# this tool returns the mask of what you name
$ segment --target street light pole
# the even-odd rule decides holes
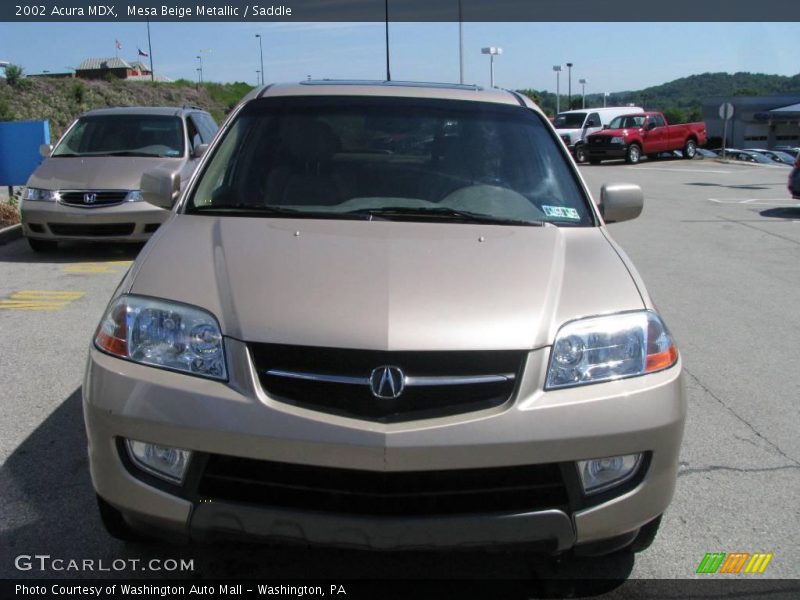
[[[502,54],[502,48],[496,47],[485,47],[480,51],[484,54],[488,54],[490,58],[490,87],[493,88],[495,87],[494,82],[494,57]]]
[[[458,3],[459,36],[459,83],[462,84],[464,83],[464,71],[463,48],[463,31],[462,8],[461,0],[459,0]]]
[[[585,86],[587,82],[587,80],[582,78],[582,79],[578,80],[582,87],[582,109],[586,109],[585,102]]]
[[[606,105],[608,96],[610,95],[609,92],[604,92],[603,97],[603,106],[605,109]]]
[[[560,111],[560,73],[562,70],[562,66],[560,65],[553,66],[553,70],[556,74],[557,79],[556,98],[556,116]]]
[[[571,70],[574,64],[569,62],[565,64],[568,68],[568,109],[566,110],[570,110],[572,109],[571,102]]]
[[[263,79],[261,79],[260,74],[261,74],[261,70],[257,69],[255,71],[257,75],[256,86],[260,85],[258,84],[263,84]]]
[[[260,55],[260,63],[261,67],[260,71],[261,75],[261,84],[264,85],[264,72],[263,53],[262,38],[261,34],[255,34],[255,37],[258,38],[259,43]]]
[[[202,58],[202,56],[201,55],[197,55],[196,57],[199,61],[198,74],[199,72],[199,84],[202,84],[203,80]]]

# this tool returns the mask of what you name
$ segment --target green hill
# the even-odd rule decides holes
[[[800,74],[789,76],[771,75],[756,73],[737,72],[739,73],[705,73],[677,79],[660,85],[632,91],[613,92],[606,100],[608,106],[624,105],[630,103],[654,110],[659,110],[668,114],[673,113],[673,120],[697,120],[701,118],[701,108],[703,99],[710,96],[758,96],[793,92],[800,93]],[[550,91],[520,90],[530,96],[537,98],[540,105],[549,115],[555,113],[556,95]],[[603,94],[586,94],[586,107],[596,107],[603,106]],[[581,108],[580,87],[577,92],[572,95],[573,108]],[[561,110],[567,110],[567,95],[561,93]]]
[[[90,109],[117,106],[181,106],[185,104],[197,105],[211,113],[217,121],[221,122],[225,115],[253,87],[245,83],[220,84],[216,83],[205,83],[200,86],[185,80],[169,83],[132,82],[121,80],[93,80],[42,78],[22,78],[13,85],[0,78],[0,120],[50,120],[51,139],[56,140],[75,117]]]

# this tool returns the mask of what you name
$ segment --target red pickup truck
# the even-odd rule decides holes
[[[675,125],[669,125],[663,114],[655,112],[645,112],[637,114],[623,115],[612,120],[608,127],[587,137],[586,144],[588,159],[591,164],[598,164],[603,160],[624,158],[627,162],[633,164],[638,163],[644,154],[653,160],[659,153],[677,150],[682,150],[684,158],[690,159],[695,157],[697,146],[703,146],[706,142],[706,127],[704,122]]]

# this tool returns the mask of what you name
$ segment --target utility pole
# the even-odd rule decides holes
[[[261,67],[260,71],[261,75],[261,84],[264,85],[264,70],[263,55],[262,38],[261,34],[255,34],[255,37],[258,38],[259,43],[260,55],[260,63]]]

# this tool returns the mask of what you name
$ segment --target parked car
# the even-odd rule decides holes
[[[758,153],[772,160],[773,162],[791,166],[795,163],[795,157],[785,152],[778,150],[757,149],[753,148],[751,149],[745,149],[746,151]]]
[[[786,146],[777,146],[772,149],[785,152],[789,154],[795,158],[795,159],[800,158],[800,147]]]
[[[632,219],[642,211],[642,189],[630,184],[605,185],[596,204],[555,131],[532,101],[513,92],[460,85],[311,81],[258,88],[249,94],[222,127],[169,220],[156,233],[116,291],[97,329],[82,390],[92,479],[108,532],[123,539],[145,532],[175,539],[245,536],[381,549],[539,544],[544,551],[598,553],[650,544],[673,494],[687,404],[678,349],[629,259],[611,239],[604,223]],[[181,176],[163,169],[142,176],[144,200],[171,209]],[[405,152],[382,152],[384,139],[401,130],[406,136]],[[432,134],[432,144],[411,144]]]
[[[703,148],[696,148],[696,157],[705,158],[718,158],[719,154],[715,151]]]
[[[598,164],[604,160],[624,158],[628,163],[637,164],[643,155],[654,160],[660,153],[680,150],[685,158],[690,159],[695,157],[697,147],[702,146],[706,143],[706,126],[703,122],[675,125],[669,125],[666,119],[660,112],[646,112],[639,114],[623,115],[615,118],[605,130],[598,132],[587,137],[586,148],[590,163]]]
[[[139,185],[143,172],[158,167],[180,171],[185,181],[195,168],[197,160],[217,130],[217,125],[210,114],[195,107],[171,108],[130,107],[91,110],[73,122],[55,146],[44,146],[41,150],[45,159],[28,180],[21,203],[21,217],[23,233],[34,251],[53,251],[59,241],[145,242],[168,217],[169,211],[155,207],[143,201]]]
[[[796,160],[794,167],[789,176],[788,184],[788,188],[791,194],[794,199],[800,199],[800,157]]]
[[[632,106],[624,107],[608,107],[566,111],[559,113],[554,120],[554,124],[560,136],[577,162],[585,162],[587,158],[584,142],[587,136],[608,126],[613,119],[620,115],[642,112],[643,108]]]
[[[762,153],[750,150],[725,149],[725,158],[742,162],[753,163],[771,166],[786,166],[782,163],[778,163]]]

